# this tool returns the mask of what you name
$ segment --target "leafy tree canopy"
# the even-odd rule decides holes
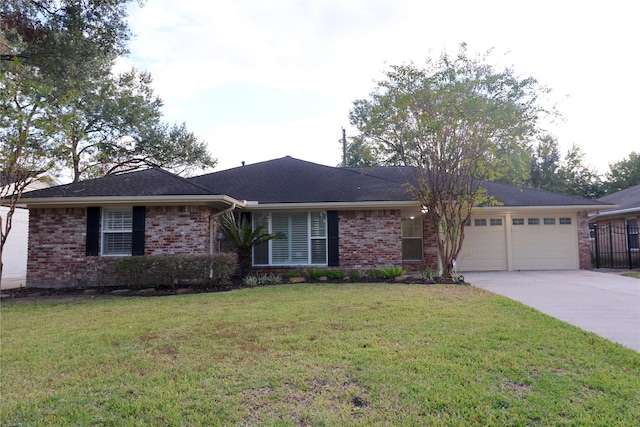
[[[604,186],[607,193],[613,193],[636,185],[640,185],[640,153],[633,151],[627,157],[618,162],[611,163],[609,166],[609,170],[605,175],[605,182]]]
[[[466,45],[462,44],[456,57],[444,53],[434,60],[429,59],[423,68],[412,64],[391,66],[368,99],[355,100],[350,114],[351,122],[358,130],[357,141],[370,148],[382,164],[415,166],[417,184],[412,190],[433,222],[439,226],[441,232],[436,234],[445,276],[449,276],[462,245],[465,224],[474,205],[491,202],[479,186],[480,180],[507,178],[507,170],[516,172],[508,180],[523,181],[528,178],[529,164],[528,152],[532,142],[539,133],[539,119],[551,111],[543,108],[540,98],[549,91],[532,78],[519,78],[512,69],[497,70],[486,62],[489,54],[472,56],[468,53]]]

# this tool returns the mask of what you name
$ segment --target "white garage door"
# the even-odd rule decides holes
[[[465,238],[462,249],[458,257],[458,270],[463,271],[535,270],[579,269],[576,214],[566,214],[540,213],[542,214],[502,216],[473,216],[465,228]],[[511,266],[507,260],[511,259]]]
[[[542,214],[538,215],[513,216],[511,226],[513,270],[546,270],[575,269],[579,268],[576,219],[575,214]]]
[[[507,270],[507,252],[505,226],[505,219],[501,216],[472,216],[471,220],[465,228],[465,236],[462,249],[458,257],[458,269],[461,271],[492,271]]]

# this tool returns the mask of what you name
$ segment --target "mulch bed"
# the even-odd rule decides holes
[[[181,286],[176,288],[168,287],[152,287],[140,289],[131,289],[121,286],[83,287],[24,287],[2,290],[0,294],[0,301],[5,302],[13,301],[18,302],[33,302],[40,301],[45,302],[74,301],[113,297],[150,297],[171,296],[188,294],[203,293],[223,292],[246,288],[240,277],[235,277],[230,285],[211,288],[205,288],[193,286]],[[443,279],[425,280],[418,276],[404,276],[388,280],[363,278],[356,280],[323,280],[317,281],[307,280],[303,283],[396,283],[429,285],[436,284],[452,284],[467,285],[467,283],[459,283]],[[282,283],[286,285],[288,279],[284,278]]]

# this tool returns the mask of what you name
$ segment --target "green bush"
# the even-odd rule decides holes
[[[314,280],[318,280],[322,277],[327,275],[327,271],[322,269],[318,269],[312,268],[311,269],[307,269],[305,272],[309,279]]]
[[[230,283],[230,279],[237,267],[237,255],[233,253],[217,253],[212,256],[206,255],[169,255],[124,257],[117,260],[114,264],[114,275],[119,281],[124,283],[131,289],[139,289],[144,287],[163,286],[170,286],[175,288],[180,285],[195,285],[204,287],[226,285]]]
[[[300,277],[300,273],[299,272],[295,270],[292,270],[288,272],[287,275],[288,278],[295,278]]]
[[[340,270],[336,269],[330,269],[325,272],[328,279],[333,280],[342,280],[345,276],[346,278],[346,273]]]
[[[363,275],[361,271],[359,270],[351,270],[349,273],[350,278],[355,281],[359,280],[361,279]]]
[[[402,276],[406,274],[406,270],[402,269],[401,267],[395,266],[392,266],[388,267],[381,267],[380,271],[382,275],[385,279],[391,279]]]
[[[374,280],[384,277],[383,276],[381,271],[376,269],[370,269],[368,273],[369,277]]]

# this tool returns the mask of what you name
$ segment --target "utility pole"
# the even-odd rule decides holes
[[[346,136],[346,132],[344,128],[342,128],[342,137],[343,151],[343,155],[342,166],[345,167],[347,166],[347,147]]]

